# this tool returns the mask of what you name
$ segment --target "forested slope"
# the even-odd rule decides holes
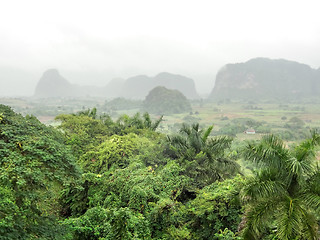
[[[8,107],[0,104],[0,239],[182,239],[317,239],[320,204],[320,179],[315,160],[316,151],[320,141],[319,134],[314,131],[308,139],[290,149],[276,136],[266,136],[261,141],[246,143],[244,148],[231,150],[232,138],[223,136],[215,137],[210,136],[213,126],[206,128],[200,128],[199,124],[183,125],[178,133],[167,136],[156,131],[163,118],[152,120],[148,113],[131,116],[123,115],[114,121],[107,115],[98,115],[95,109],[83,111],[76,114],[59,115],[56,119],[61,123],[57,129],[43,125],[36,118],[28,116],[24,117],[15,113]],[[240,157],[255,170],[250,176],[243,176],[239,165],[236,160]]]

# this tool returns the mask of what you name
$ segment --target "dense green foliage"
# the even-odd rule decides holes
[[[59,209],[58,196],[63,186],[77,178],[79,174],[74,158],[69,150],[64,144],[64,139],[61,133],[40,123],[36,118],[31,116],[23,117],[15,113],[8,107],[0,105],[1,118],[0,125],[0,200],[0,233],[2,239],[38,238],[49,239],[59,239],[57,232],[62,234],[63,232],[58,225]]]
[[[193,239],[210,239],[221,230],[228,228],[234,232],[237,231],[242,211],[240,203],[239,192],[244,182],[240,176],[236,178],[226,180],[217,184],[212,184],[204,188],[198,193],[196,198],[188,203],[187,205],[189,212],[189,223],[192,230]],[[226,239],[221,237],[216,239]]]
[[[122,115],[114,122],[109,115],[104,115],[98,117],[95,107],[91,110],[82,111],[77,114],[73,114],[69,115],[63,114],[56,117],[56,120],[62,121],[59,127],[63,131],[67,140],[66,144],[71,146],[75,154],[78,158],[93,147],[98,145],[104,141],[109,136],[115,134],[122,135],[130,133],[142,134],[144,129],[154,130],[158,127],[162,120],[162,117],[153,122],[147,112],[142,116],[138,113],[131,117],[127,115]],[[154,133],[148,133],[152,135]]]
[[[289,149],[278,136],[266,136],[260,141],[233,144],[233,138],[224,136],[212,136],[213,126],[201,128],[199,124],[181,124],[180,130],[175,134],[167,136],[157,131],[163,117],[153,120],[149,114],[122,115],[115,120],[107,115],[98,115],[96,108],[81,111],[75,114],[65,114],[55,117],[61,123],[57,128],[49,127],[42,124],[33,116],[24,117],[15,113],[8,107],[0,104],[0,239],[95,239],[99,240],[116,239],[179,239],[183,240],[222,239],[317,239],[320,198],[320,178],[315,159],[320,137],[315,130],[308,139]],[[259,127],[265,123],[246,118],[233,120],[233,124]],[[239,164],[235,160],[241,156],[243,164],[253,170],[249,175],[242,175]],[[289,119],[290,127],[299,128],[300,121],[296,119]]]
[[[238,171],[239,167],[234,161],[226,157],[225,150],[230,147],[232,140],[230,137],[222,137],[208,138],[213,128],[213,125],[204,131],[204,129],[200,130],[199,124],[194,124],[191,126],[183,125],[180,131],[180,135],[172,136],[173,137],[168,136],[168,141],[169,145],[166,153],[173,158],[178,160],[185,168],[185,174],[194,179],[195,185],[200,188],[212,183],[217,180],[222,180],[235,174]]]
[[[243,230],[244,236],[249,239],[260,239],[272,229],[276,229],[275,234],[278,239],[319,239],[318,230],[318,219],[320,212],[320,177],[319,170],[315,161],[315,146],[320,145],[320,135],[316,132],[312,132],[312,136],[298,145],[291,149],[287,149],[281,139],[272,135],[263,137],[260,143],[248,143],[244,153],[247,159],[253,161],[258,165],[258,169],[253,177],[247,178],[247,183],[244,189],[244,195],[248,205],[246,213],[243,219],[245,226]]]
[[[192,110],[189,102],[185,96],[180,92],[177,90],[171,90],[164,87],[158,86],[151,90],[149,93],[146,97],[143,103],[143,109],[148,112],[158,114],[170,114],[188,112]]]

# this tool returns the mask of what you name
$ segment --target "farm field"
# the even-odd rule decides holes
[[[264,103],[238,102],[216,103],[203,100],[199,101],[191,101],[192,111],[186,113],[165,115],[161,124],[158,130],[164,133],[168,133],[177,132],[183,123],[189,124],[198,123],[203,127],[214,125],[212,135],[231,135],[239,140],[250,139],[258,139],[263,135],[269,133],[280,134],[286,141],[294,141],[304,138],[310,129],[319,128],[320,124],[320,110],[319,103]],[[132,116],[141,110],[137,107],[125,109],[124,108],[110,107],[103,98],[57,99],[37,100],[25,98],[1,98],[0,103],[11,106],[15,111],[25,115],[34,115],[42,122],[48,124],[54,124],[54,117],[61,114],[75,113],[86,109],[97,108],[98,114],[108,114],[115,120],[121,115],[125,114]],[[244,133],[247,129],[251,129],[255,130],[255,134],[250,135]],[[160,115],[150,114],[156,120]]]
[[[307,132],[311,129],[320,127],[320,109],[319,104],[289,104],[266,103],[258,104],[250,104],[235,102],[223,104],[205,102],[203,103],[193,103],[192,106],[193,111],[187,114],[183,114],[167,116],[164,118],[167,131],[173,131],[179,128],[179,125],[185,122],[187,123],[198,122],[203,126],[214,125],[214,134],[226,134],[236,136],[240,139],[256,139],[267,133],[277,133],[291,132],[298,133]],[[244,131],[250,128],[254,128],[257,133],[253,135],[245,134]],[[234,130],[228,133],[228,128]],[[289,140],[295,140],[288,137],[286,138]],[[295,138],[300,139],[297,135]]]

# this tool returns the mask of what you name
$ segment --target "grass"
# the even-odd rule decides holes
[[[301,119],[304,124],[301,129],[316,128],[320,128],[320,111],[319,104],[284,104],[286,105],[271,103],[267,103],[252,105],[250,105],[238,102],[223,104],[211,103],[207,102],[202,104],[196,103],[192,103],[192,114],[189,113],[172,115],[164,117],[165,121],[163,124],[167,126],[164,128],[170,130],[178,128],[179,124],[183,123],[185,118],[189,116],[196,118],[201,126],[205,126],[214,125],[214,131],[218,131],[228,124],[232,123],[232,120],[236,120],[242,118],[248,118],[261,123],[266,126],[270,127],[272,133],[276,133],[289,130],[283,126],[289,123],[290,119],[294,117]],[[241,132],[237,134],[237,138],[242,140],[249,139],[260,139],[262,134],[248,135]],[[176,128],[172,127],[177,124]]]
[[[320,109],[319,104],[305,103],[298,104],[296,103],[252,103],[241,102],[217,103],[213,103],[205,101],[194,101],[192,104],[192,113],[165,115],[160,130],[166,133],[177,131],[184,122],[191,124],[193,122],[199,122],[202,127],[214,125],[214,131],[217,132],[228,124],[233,124],[233,122],[242,118],[248,118],[267,126],[275,133],[287,130],[284,126],[291,118],[296,117],[302,120],[304,129],[311,128],[320,128]],[[115,111],[108,112],[104,99],[97,98],[67,99],[51,99],[38,101],[33,99],[13,98],[0,98],[0,103],[11,106],[14,110],[23,114],[23,115],[30,114],[34,115],[40,119],[43,123],[52,123],[52,119],[57,115],[63,113],[73,113],[82,110],[95,107],[98,109],[98,113],[107,112],[115,119],[122,114],[134,115],[139,109]],[[260,134],[251,135],[247,135],[240,131],[236,137],[240,139],[255,139],[260,137]],[[153,115],[154,120],[160,116]]]

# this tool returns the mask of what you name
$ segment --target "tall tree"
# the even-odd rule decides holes
[[[167,140],[169,144],[167,152],[171,157],[179,160],[179,161],[185,169],[186,174],[195,179],[196,186],[201,188],[204,186],[208,185],[217,180],[222,180],[233,175],[239,171],[239,166],[237,163],[226,156],[225,151],[229,148],[233,138],[224,136],[218,137],[209,137],[213,127],[212,125],[206,129],[200,129],[199,124],[194,124],[190,126],[184,124],[180,130],[180,134],[173,136],[168,136]]]
[[[246,213],[241,225],[243,235],[245,239],[259,239],[263,238],[263,234],[273,229],[278,239],[318,239],[318,228],[317,217],[320,213],[320,173],[315,161],[316,151],[316,146],[320,144],[320,134],[313,130],[311,138],[307,139],[290,150],[281,139],[273,135],[263,137],[261,141],[257,143],[248,143],[245,152],[245,158],[257,164],[258,169],[253,177],[249,178],[243,190],[244,198],[247,202]]]

